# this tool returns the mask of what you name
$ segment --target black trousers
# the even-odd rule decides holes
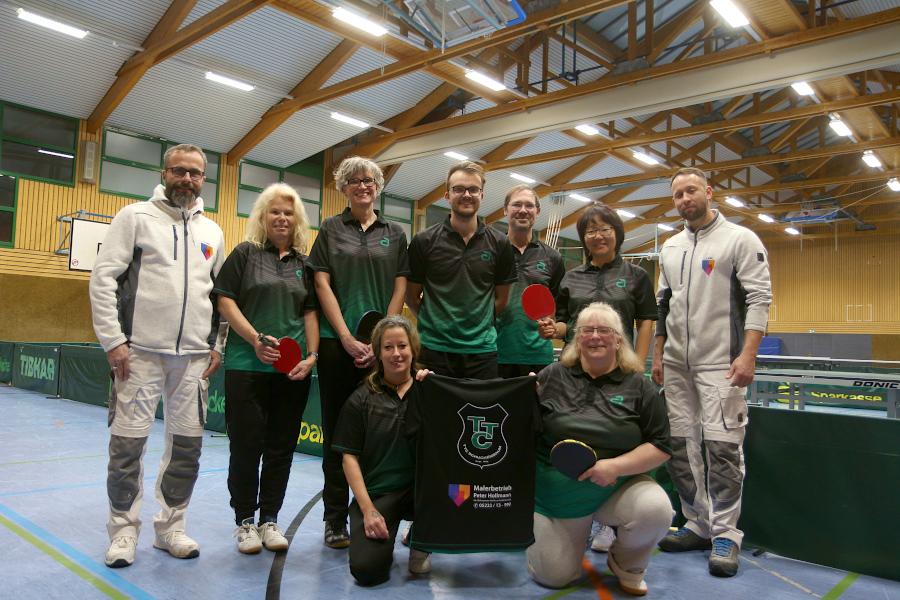
[[[256,509],[260,509],[260,522],[276,520],[284,499],[293,457],[310,388],[310,379],[291,381],[284,374],[229,370],[225,374],[225,417],[230,443],[228,486],[237,524],[255,515]]]
[[[341,410],[347,398],[360,385],[368,370],[356,368],[352,358],[344,349],[339,340],[328,338],[322,338],[319,345],[318,374],[322,416],[323,442],[323,458],[322,465],[324,477],[323,499],[324,511],[323,520],[346,522],[348,513],[349,489],[342,467],[342,453],[331,451],[331,442]]]
[[[375,585],[388,580],[391,566],[393,562],[393,551],[397,532],[402,519],[413,520],[413,489],[407,489],[401,491],[391,492],[371,500],[384,519],[389,531],[386,541],[367,538],[364,529],[364,519],[357,501],[354,499],[349,509],[351,543],[349,550],[349,564],[351,573],[360,585],[366,586]]]
[[[423,346],[419,360],[423,367],[428,369],[437,374],[456,378],[491,379],[498,377],[497,352],[471,354],[453,353],[433,350]]]
[[[512,378],[529,375],[529,373],[538,373],[548,365],[509,364],[499,364],[498,366],[499,376],[503,378]]]

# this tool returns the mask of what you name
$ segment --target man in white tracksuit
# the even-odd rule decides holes
[[[164,397],[165,441],[155,492],[161,509],[154,519],[155,546],[181,559],[199,556],[199,545],[185,534],[185,513],[198,473],[203,429],[207,407],[208,377],[219,367],[225,324],[221,327],[211,299],[213,281],[225,259],[224,236],[219,226],[204,216],[200,194],[206,167],[206,157],[200,148],[187,144],[171,147],[164,156],[163,185],[158,185],[150,201],[133,203],[120,210],[111,223],[95,263],[89,286],[95,334],[108,356],[114,382],[109,405],[110,438],[107,489],[111,511],[107,527],[111,542],[104,561],[111,567],[124,567],[132,564],[141,523],[139,516],[143,490],[143,456],[158,402]]]
[[[678,489],[686,525],[659,542],[661,550],[673,552],[711,548],[708,567],[712,575],[728,577],[736,574],[743,533],[737,528],[745,468],[742,445],[748,420],[745,388],[753,380],[757,350],[767,325],[771,291],[767,253],[760,239],[750,229],[728,222],[718,211],[711,209],[712,191],[702,170],[683,167],[672,177],[671,186],[675,206],[687,226],[663,244],[659,258],[660,270],[657,296],[659,311],[653,365],[653,379],[665,387],[673,453],[667,467]]]

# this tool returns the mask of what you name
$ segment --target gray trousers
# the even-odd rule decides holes
[[[742,446],[749,417],[746,401],[746,388],[733,387],[725,377],[726,371],[685,371],[665,364],[664,371],[665,393],[670,424],[673,455],[666,465],[679,493],[687,528],[703,538],[725,537],[740,545],[744,534],[737,527],[741,509],[741,498],[745,467]]]
[[[130,376],[126,381],[115,380],[109,408],[110,441],[107,486],[110,508],[107,528],[111,539],[120,536],[137,537],[141,526],[140,511],[143,494],[143,457],[159,400],[164,397],[165,438],[155,492],[161,510],[154,516],[154,527],[158,535],[185,528],[185,514],[198,473],[203,429],[207,407],[208,381],[199,378],[209,363],[209,354],[181,356],[172,356],[129,349]]]
[[[616,539],[609,551],[623,569],[636,573],[644,571],[657,544],[668,531],[674,512],[666,492],[650,476],[640,475],[632,478],[618,489],[595,513],[576,518],[554,518],[534,513],[534,543],[526,552],[528,569],[534,580],[543,585],[555,588],[564,587],[583,576],[582,561],[587,546],[593,519],[617,528]]]

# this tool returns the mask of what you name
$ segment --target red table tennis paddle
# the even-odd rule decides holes
[[[523,310],[529,318],[536,321],[543,318],[555,315],[556,309],[556,305],[552,293],[546,286],[539,284],[531,284],[524,289],[521,299]]]
[[[273,363],[275,369],[284,374],[288,374],[303,358],[301,349],[297,341],[289,337],[284,337],[279,340],[277,348],[280,354],[280,358]]]
[[[576,479],[595,464],[597,460],[596,454],[590,446],[579,441],[571,439],[566,439],[555,444],[550,452],[551,463],[555,468],[571,479]]]

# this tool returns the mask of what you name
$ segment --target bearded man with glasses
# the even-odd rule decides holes
[[[417,234],[410,245],[410,275],[406,298],[407,305],[417,316],[422,345],[420,364],[438,374],[461,378],[491,379],[498,376],[496,332],[493,319],[507,306],[511,284],[516,281],[516,265],[511,243],[507,237],[485,224],[477,215],[485,184],[484,171],[477,163],[466,161],[453,166],[448,173],[446,197],[452,210],[445,220]]]
[[[110,511],[107,527],[111,542],[104,561],[108,567],[125,567],[133,563],[141,522],[139,517],[143,491],[143,457],[159,400],[164,396],[165,439],[155,494],[161,509],[154,518],[155,539],[153,545],[180,559],[199,556],[199,544],[185,534],[185,513],[197,478],[207,404],[208,378],[220,366],[226,326],[219,327],[219,318],[212,301],[213,282],[224,261],[224,237],[219,225],[204,216],[200,194],[207,162],[204,152],[197,146],[183,144],[169,148],[164,157],[163,184],[157,186],[150,201],[128,204],[114,217],[101,247],[90,280],[93,325],[98,340],[108,355],[113,383],[109,401],[110,438],[107,489]]]

